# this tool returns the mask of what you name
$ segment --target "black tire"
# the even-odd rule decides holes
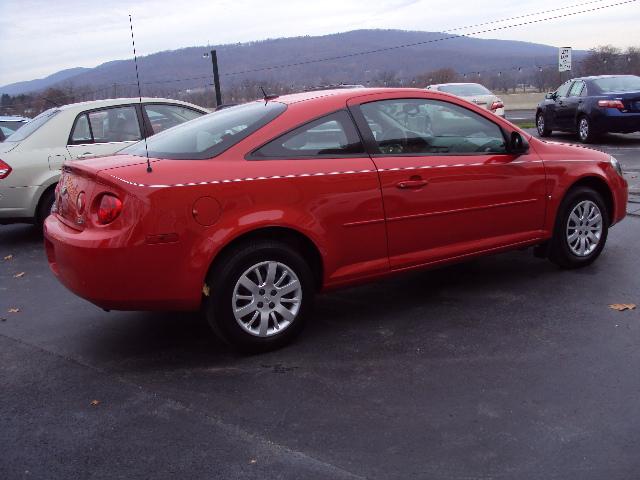
[[[44,192],[39,201],[36,213],[35,220],[35,224],[37,228],[42,229],[45,219],[50,215],[55,199],[55,188],[50,188]]]
[[[602,197],[599,193],[587,187],[578,187],[569,191],[563,200],[558,210],[553,236],[549,244],[549,259],[554,263],[562,268],[571,269],[584,267],[593,263],[603,250],[607,239],[609,222],[609,213]],[[599,239],[594,249],[589,254],[577,255],[569,244],[569,218],[574,210],[585,201],[591,202],[596,205],[600,213],[602,221],[602,228]],[[579,227],[570,230],[575,233]]]
[[[258,240],[244,243],[226,253],[216,264],[210,274],[207,283],[210,287],[210,295],[205,298],[205,310],[207,319],[213,330],[223,341],[246,353],[259,353],[280,348],[291,342],[303,329],[307,314],[312,310],[315,288],[313,274],[308,264],[298,252],[286,243],[273,240]],[[270,316],[268,322],[271,332],[268,336],[258,336],[259,332],[252,334],[237,321],[234,314],[234,296],[236,285],[244,274],[255,266],[265,262],[273,262],[285,267],[298,279],[301,288],[300,303],[293,320],[279,332],[275,328],[275,322]],[[284,316],[272,310],[274,304],[276,309],[280,309],[285,303],[280,303],[278,295],[271,297],[271,292],[261,289],[254,294],[245,289],[242,294],[254,297],[247,304],[264,305],[264,311],[269,307],[277,319],[284,320]],[[266,265],[259,267],[266,282]],[[260,327],[262,309],[258,314],[258,330]],[[246,318],[247,323],[255,311],[251,310]],[[290,284],[292,277],[286,277],[285,284]],[[278,276],[285,270],[279,270]],[[267,297],[268,302],[261,302]]]
[[[577,129],[577,135],[580,142],[586,144],[593,143],[597,137],[596,133],[593,128],[592,123],[588,116],[583,115],[578,118],[576,127]]]
[[[547,137],[552,134],[552,130],[548,129],[547,125],[544,118],[544,113],[540,111],[536,116],[536,127],[539,137]]]

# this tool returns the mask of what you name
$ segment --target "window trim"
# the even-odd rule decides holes
[[[141,109],[139,104],[131,103],[126,104],[116,105],[104,107],[98,107],[91,109],[85,110],[76,115],[74,122],[68,136],[67,146],[92,145],[98,145],[115,144],[137,142],[147,138],[141,119]],[[116,108],[122,108],[124,107],[133,107],[135,111],[138,122],[141,138],[137,140],[133,140],[113,142],[96,142],[94,138],[91,122],[88,116],[91,113],[108,110]],[[79,119],[82,115],[87,115],[87,119],[91,135],[91,141],[80,141],[74,142],[72,138],[76,125]]]
[[[369,156],[367,146],[356,121],[349,108],[345,107],[330,112],[322,114],[307,121],[298,124],[282,133],[279,134],[262,143],[257,147],[253,148],[250,152],[245,155],[245,160],[252,161],[270,161],[293,160],[333,159],[350,158],[364,158]],[[362,153],[342,154],[316,154],[302,155],[265,157],[256,155],[255,153],[270,143],[288,135],[296,130],[329,116],[336,114],[340,112],[346,112],[351,121],[357,135],[363,148]]]
[[[433,157],[462,156],[513,155],[508,151],[509,133],[502,126],[486,116],[472,110],[455,102],[442,99],[438,99],[421,97],[399,97],[397,98],[386,98],[373,100],[351,105],[348,109],[353,112],[353,117],[364,141],[366,151],[371,158],[408,157]],[[458,152],[426,153],[422,152],[416,153],[402,153],[390,154],[382,153],[379,149],[378,144],[361,110],[360,106],[370,103],[382,102],[389,100],[418,100],[439,102],[453,105],[471,112],[483,118],[498,127],[502,135],[505,142],[506,150],[504,153],[480,152]]]

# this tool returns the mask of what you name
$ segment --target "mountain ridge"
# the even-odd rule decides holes
[[[387,72],[392,72],[400,78],[408,78],[428,71],[448,67],[460,72],[507,70],[553,64],[557,59],[557,47],[514,40],[483,39],[437,32],[373,29],[367,29],[317,36],[286,37],[212,46],[195,46],[158,52],[138,58],[143,93],[155,93],[208,86],[211,82],[211,63],[201,55],[211,49],[216,49],[223,88],[249,80],[297,84],[340,83],[365,83]],[[60,71],[41,79],[19,82],[0,87],[0,93],[19,94],[63,85],[114,88],[114,95],[135,83],[135,72],[132,59],[110,60],[93,68],[79,67]],[[587,52],[574,51],[574,56],[579,57]],[[377,53],[360,54],[371,50],[381,50]],[[245,74],[239,72],[252,71]]]

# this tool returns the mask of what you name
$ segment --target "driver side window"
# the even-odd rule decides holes
[[[500,127],[484,117],[472,111],[454,104],[442,101],[421,99],[396,99],[368,103],[361,105],[361,110],[374,137],[381,155],[397,155],[408,154],[417,155],[486,154],[502,154],[507,153],[506,141]]]
[[[569,90],[572,84],[572,81],[568,81],[566,82],[560,86],[556,92],[556,96],[559,97],[567,97],[568,95]]]

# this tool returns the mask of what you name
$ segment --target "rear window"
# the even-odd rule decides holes
[[[620,76],[618,77],[612,77],[597,79],[592,82],[599,88],[602,93],[619,93],[640,91],[640,77],[636,76]]]
[[[459,85],[443,85],[438,87],[438,90],[441,91],[459,96],[491,95],[491,92],[483,86],[478,84],[463,84]]]
[[[7,138],[6,142],[18,142],[24,140],[52,118],[61,110],[57,109],[50,109],[37,116],[33,119],[26,123],[8,138]]]
[[[146,139],[149,156],[162,159],[208,159],[218,155],[270,122],[286,110],[286,105],[278,102],[255,101],[251,103],[235,106],[209,114],[182,124]],[[139,142],[122,150],[119,154],[145,156],[145,142]]]

